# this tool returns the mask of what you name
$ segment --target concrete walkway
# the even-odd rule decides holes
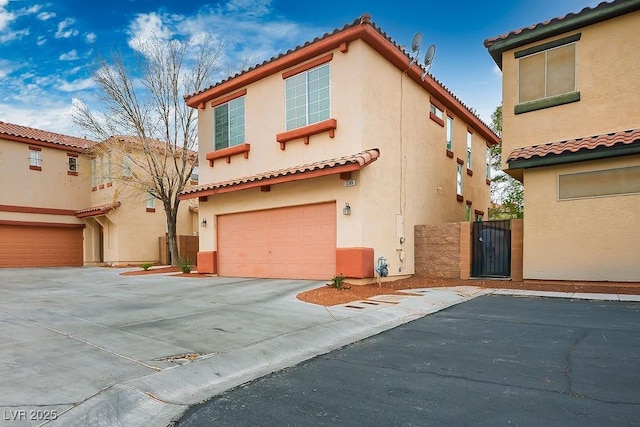
[[[0,304],[0,425],[100,425],[109,426],[166,425],[175,420],[189,407],[227,389],[453,305],[487,293],[636,300],[640,298],[614,295],[581,295],[489,290],[471,287],[414,290],[408,296],[388,295],[328,308],[305,303],[294,298],[300,292],[320,286],[325,282],[223,278],[180,278],[169,275],[120,276],[121,270],[98,268],[65,268],[61,269],[1,269],[0,277],[3,294]]]

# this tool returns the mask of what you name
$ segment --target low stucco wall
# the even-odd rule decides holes
[[[415,226],[415,267],[416,275],[427,277],[440,278],[461,278],[461,238],[461,223],[442,223],[444,224],[421,225]]]

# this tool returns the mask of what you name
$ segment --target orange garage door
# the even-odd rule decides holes
[[[62,266],[83,266],[83,229],[79,228],[0,225],[0,267],[39,267]]]
[[[333,277],[336,272],[335,260],[336,256],[336,203],[324,203],[226,215],[218,217],[218,252],[219,272],[221,276],[305,279],[327,279]]]

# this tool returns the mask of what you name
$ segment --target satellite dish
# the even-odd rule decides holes
[[[422,35],[420,32],[416,32],[418,33],[415,33],[412,39],[411,46],[411,50],[413,54],[413,57],[409,65],[409,67],[410,67],[417,62],[418,55],[421,47],[422,39]]]
[[[429,71],[434,59],[436,51],[436,46],[432,43],[428,48],[425,54],[424,63],[424,71],[421,77],[424,80],[425,77],[428,72]]]
[[[411,49],[413,53],[417,55],[420,49],[422,41],[422,35],[420,32],[416,32],[418,33],[415,33],[412,39],[411,45]]]

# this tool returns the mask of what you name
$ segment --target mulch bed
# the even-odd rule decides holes
[[[485,288],[497,288],[525,290],[588,293],[623,294],[640,295],[640,283],[612,282],[596,282],[544,281],[479,280],[442,279],[414,276],[409,278],[386,282],[379,284],[359,285],[345,284],[349,289],[340,290],[326,286],[310,290],[297,295],[298,299],[305,302],[326,306],[338,305],[369,298],[378,295],[390,295],[397,294],[401,290],[436,287],[475,286]],[[124,276],[146,275],[150,274],[173,273],[171,277],[204,278],[215,277],[209,274],[187,273],[182,273],[180,267],[157,267],[147,270],[131,271],[120,274]]]

